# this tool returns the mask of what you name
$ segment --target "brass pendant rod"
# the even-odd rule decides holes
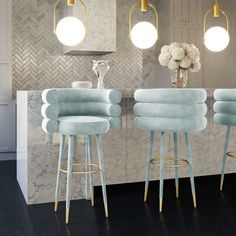
[[[69,6],[73,6],[75,2],[75,0],[67,0],[67,5]]]
[[[148,11],[148,0],[140,0],[141,5],[140,8],[142,12]]]

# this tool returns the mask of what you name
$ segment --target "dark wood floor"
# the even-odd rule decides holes
[[[109,186],[108,190],[110,218],[105,220],[104,215],[100,188],[96,188],[96,205],[93,209],[87,200],[73,201],[71,205],[71,212],[70,223],[67,227],[64,223],[64,210],[65,204],[61,203],[57,215],[53,211],[53,204],[43,204],[31,206],[26,206],[15,177],[15,161],[0,162],[0,236],[58,236],[62,235],[73,236],[159,236],[217,236],[236,236],[236,174],[226,175],[224,193],[219,193],[219,176],[204,177],[196,178],[196,185],[198,205],[197,211],[193,209],[189,182],[189,179],[181,179],[180,194],[180,199],[176,201],[175,196],[174,180],[165,182],[164,201],[164,210],[163,214],[158,214],[158,182],[151,182],[147,205],[143,203],[143,183],[123,185]]]

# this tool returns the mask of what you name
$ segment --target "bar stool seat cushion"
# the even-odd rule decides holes
[[[207,123],[206,117],[202,116],[194,116],[196,117],[186,118],[178,118],[158,117],[136,117],[135,120],[135,124],[137,128],[141,128],[143,129],[156,131],[165,132],[171,131],[172,132],[194,132],[202,130],[206,127]]]
[[[108,120],[103,118],[90,116],[65,116],[67,117],[62,117],[58,118],[58,123],[59,121],[58,128],[58,132],[67,135],[89,135],[102,134],[107,133],[110,127],[110,124]]]

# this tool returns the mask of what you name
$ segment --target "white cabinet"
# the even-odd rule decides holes
[[[104,54],[116,51],[116,0],[84,0],[87,7],[87,36],[78,46],[72,47],[64,47],[64,53],[67,54],[92,54],[90,55],[97,54]],[[80,1],[76,0],[73,7],[64,6],[64,16],[72,15],[79,18],[84,21],[84,10],[81,5]]]
[[[11,70],[12,72],[11,57],[11,48],[12,14],[12,0],[0,0],[0,152],[8,152],[15,151],[15,106],[11,99],[12,95],[12,75]]]
[[[202,51],[202,12],[202,0],[171,0],[171,42],[184,42],[196,45],[199,49],[201,53]],[[189,73],[189,87],[202,87],[202,71],[195,73]],[[202,56],[201,59],[202,61]]]

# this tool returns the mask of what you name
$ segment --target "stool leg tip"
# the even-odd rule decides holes
[[[220,183],[220,191],[224,190],[223,189],[223,178]]]
[[[58,201],[59,200],[55,199],[54,212],[57,212],[58,205]]]
[[[106,218],[108,218],[108,207],[107,203],[104,203],[105,213]]]
[[[196,202],[196,195],[194,193],[193,198],[194,209],[195,208],[197,207]]]
[[[144,197],[144,202],[148,201],[147,200],[147,196],[148,190],[149,189],[145,188]]]
[[[69,208],[66,208],[66,219],[65,223],[68,224],[69,222]]]
[[[176,187],[176,197],[178,200],[179,196],[179,189],[180,188]]]
[[[92,193],[91,200],[91,206],[94,206],[94,195]]]
[[[163,200],[164,199],[160,198],[159,203],[159,212],[162,213]]]

